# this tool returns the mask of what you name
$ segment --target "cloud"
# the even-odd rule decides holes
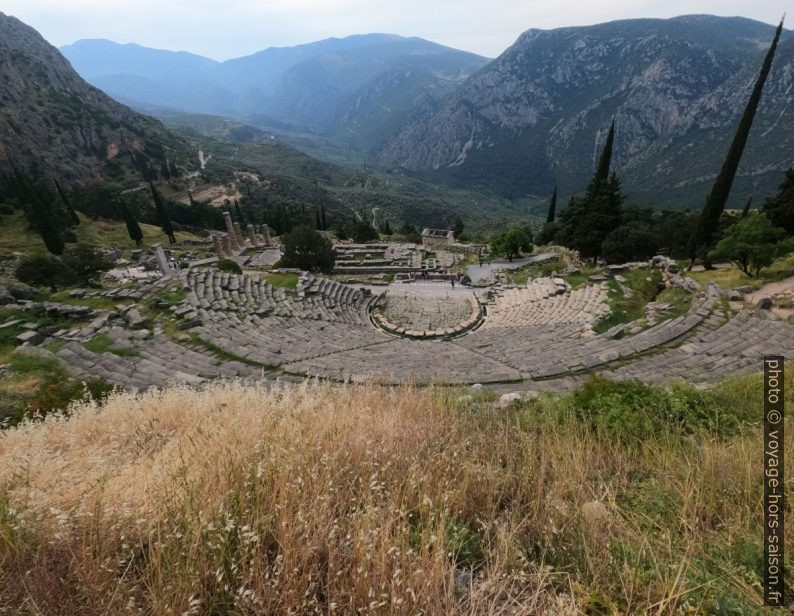
[[[786,9],[787,0],[765,0],[751,4],[743,0],[610,0],[571,0],[556,3],[543,0],[205,0],[82,0],[5,0],[3,11],[16,16],[40,31],[52,44],[61,45],[82,38],[105,38],[167,49],[186,50],[221,59],[247,54],[271,46],[292,45],[329,37],[371,32],[385,32],[422,37],[492,57],[499,54],[527,29],[591,24],[615,19],[643,17],[667,17],[690,13],[710,13],[722,15],[742,15],[771,23],[776,22]]]

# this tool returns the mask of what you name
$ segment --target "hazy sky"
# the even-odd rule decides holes
[[[1,0],[0,10],[21,19],[38,30],[52,43],[58,46],[84,38],[105,38],[124,43],[131,42],[157,48],[189,51],[221,60],[251,53],[270,46],[283,46],[358,33],[381,32],[421,37],[454,47],[494,57],[515,41],[519,34],[528,29],[590,24],[617,19],[636,17],[666,17],[695,13],[745,16],[775,24],[787,8],[791,8],[791,0],[712,0],[696,2],[691,0],[254,0]]]

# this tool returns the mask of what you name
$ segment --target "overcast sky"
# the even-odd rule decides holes
[[[702,13],[745,16],[771,23],[777,22],[792,0],[712,0],[696,2],[692,0],[273,0],[1,0],[0,10],[19,18],[35,28],[52,43],[58,46],[86,38],[106,38],[122,43],[133,42],[156,48],[189,51],[220,60],[248,54],[270,46],[285,46],[360,33],[381,32],[420,37],[491,57],[497,56],[527,29],[591,24],[617,19],[639,17],[670,17],[683,14]]]

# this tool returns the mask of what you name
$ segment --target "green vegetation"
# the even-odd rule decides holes
[[[722,167],[704,206],[689,242],[689,256],[693,261],[699,251],[706,251],[712,246],[719,227],[719,221],[728,199],[749,135],[761,98],[766,81],[771,69],[777,46],[783,30],[783,22],[781,21],[765,59]]]
[[[35,286],[48,287],[54,292],[60,287],[68,286],[76,283],[77,279],[75,273],[60,260],[52,256],[34,255],[23,259],[14,271],[15,277],[21,282]]]
[[[164,201],[151,180],[150,179],[149,183],[158,217],[159,223],[163,231],[168,238],[171,244],[176,243],[176,239],[174,229],[167,209]]]
[[[675,287],[664,290],[656,296],[655,302],[663,304],[668,304],[671,308],[662,314],[663,318],[676,318],[687,314],[692,305],[693,295],[685,290]]]
[[[278,265],[281,267],[296,268],[307,271],[329,273],[333,269],[335,257],[332,242],[320,233],[306,226],[300,226],[283,237],[284,253]]]
[[[794,235],[794,168],[787,170],[784,179],[775,196],[764,203],[763,212],[767,215],[774,226],[782,228],[790,235]]]
[[[133,357],[138,356],[138,352],[132,348],[120,345],[107,334],[101,333],[96,335],[89,340],[83,343],[84,347],[91,352],[99,354],[109,352],[122,357]]]
[[[508,282],[512,284],[523,286],[531,279],[548,276],[553,272],[561,272],[565,267],[563,262],[560,258],[547,263],[535,265],[529,265],[516,270],[508,271],[507,276]]]
[[[235,274],[242,274],[242,270],[238,263],[230,259],[223,259],[217,262],[217,266],[220,271]]]
[[[595,173],[583,197],[579,198],[572,197],[568,206],[562,214],[558,225],[554,223],[547,223],[554,226],[554,240],[578,251],[584,259],[592,259],[594,263],[603,252],[604,239],[621,224],[623,198],[621,194],[621,183],[615,174],[610,175],[610,171],[615,133],[614,121],[611,126]],[[545,241],[550,232],[547,228],[543,235]]]
[[[274,287],[279,288],[292,289],[296,289],[299,281],[299,274],[294,273],[270,272],[264,277],[266,281]]]
[[[38,356],[14,353],[9,364],[9,374],[0,381],[0,423],[7,425],[15,425],[25,419],[44,416],[55,411],[62,411],[74,402],[101,401],[113,391],[113,387],[100,378],[92,378],[85,380],[74,379],[68,375],[62,365],[56,360]]]
[[[531,234],[519,227],[514,227],[494,238],[491,244],[491,251],[495,254],[503,255],[511,262],[523,253],[530,253],[533,247]]]
[[[658,270],[638,269],[624,273],[625,285],[631,292],[629,297],[623,292],[617,281],[611,279],[608,284],[610,290],[607,301],[611,310],[611,314],[597,323],[593,329],[597,333],[602,333],[619,324],[629,323],[644,317],[647,309],[648,302],[654,300],[659,292],[662,279]]]
[[[770,282],[775,282],[794,275],[794,254],[779,259],[767,268],[762,270],[759,278],[752,278],[735,266],[702,271],[690,271],[686,275],[694,279],[704,286],[713,281],[722,287],[727,289],[746,286],[756,289]]]
[[[709,256],[710,260],[721,259],[729,259],[746,275],[758,278],[761,269],[768,267],[779,257],[794,250],[794,240],[788,239],[784,241],[786,233],[784,229],[773,226],[769,218],[760,212],[740,220],[730,227],[723,238]]]

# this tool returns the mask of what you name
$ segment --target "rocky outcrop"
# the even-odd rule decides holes
[[[12,164],[37,174],[57,177],[67,182],[98,177],[109,161],[129,161],[129,154],[135,154],[159,168],[161,161],[178,159],[187,152],[185,144],[170,133],[157,120],[134,112],[83,81],[56,48],[47,43],[36,31],[15,18],[0,13],[0,170],[8,170]]]

